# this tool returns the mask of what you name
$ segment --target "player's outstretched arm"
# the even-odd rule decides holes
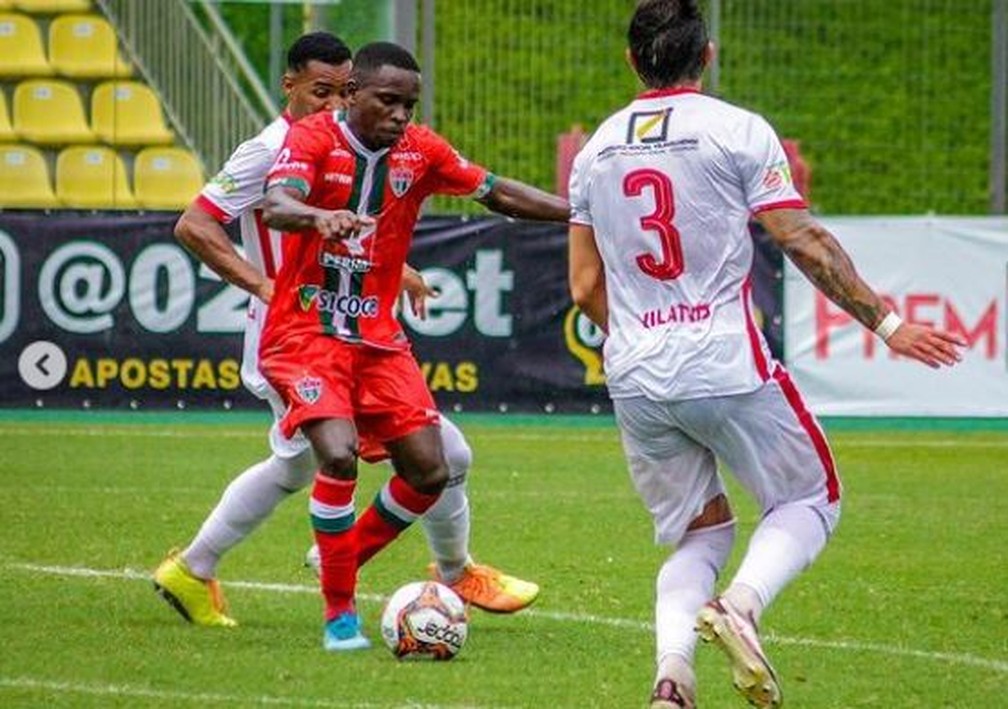
[[[567,201],[555,195],[518,181],[507,178],[497,177],[488,193],[478,201],[491,210],[510,217],[542,221],[567,222],[570,215],[570,206]]]
[[[929,326],[903,322],[889,308],[884,301],[858,274],[851,259],[833,235],[804,209],[778,209],[761,213],[758,218],[782,250],[822,293],[866,327],[878,333],[893,351],[936,368],[942,365],[950,366],[961,360],[960,348],[967,344],[960,338]]]
[[[241,256],[219,222],[196,202],[192,202],[176,223],[174,230],[175,237],[204,263],[227,282],[241,288],[268,304],[273,294],[273,282]]]
[[[572,223],[569,232],[569,285],[573,301],[587,317],[604,331],[608,333],[608,311],[604,267],[603,262],[595,241],[593,229],[589,226]]]
[[[348,210],[325,210],[305,204],[303,193],[296,189],[282,185],[275,185],[266,190],[263,206],[263,219],[270,227],[287,232],[301,232],[318,231],[324,239],[344,239],[355,235],[365,227],[374,223],[370,217],[360,216]]]

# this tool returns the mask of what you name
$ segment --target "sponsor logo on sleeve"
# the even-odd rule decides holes
[[[233,176],[224,170],[220,170],[210,181],[211,184],[216,186],[225,194],[232,194],[237,188],[237,182],[234,176]]]
[[[763,177],[762,183],[765,188],[769,190],[776,189],[784,185],[792,183],[792,175],[787,161],[780,161],[769,166],[766,170]]]

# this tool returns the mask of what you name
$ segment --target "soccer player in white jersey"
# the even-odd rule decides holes
[[[839,520],[841,487],[827,441],[782,365],[773,359],[753,318],[749,277],[753,248],[746,225],[753,213],[783,251],[823,293],[882,338],[894,353],[937,367],[958,362],[963,341],[929,327],[903,322],[860,277],[837,240],[810,215],[789,176],[785,154],[772,128],[762,117],[700,93],[702,72],[714,53],[696,0],[643,0],[635,11],[628,30],[628,57],[646,91],[604,121],[576,158],[571,175],[570,284],[574,300],[608,335],[604,348],[605,371],[632,481],[653,519],[657,542],[676,547],[656,576],[656,677],[651,699],[653,709],[696,706],[695,676],[692,666],[697,632],[726,651],[737,689],[756,707],[780,705],[780,687],[758,639],[757,626],[761,614],[782,588],[819,555]],[[719,458],[756,500],[763,513],[736,575],[719,597],[714,584],[732,549],[736,525],[715,461]]]
[[[274,162],[292,122],[315,112],[337,108],[352,67],[350,50],[337,37],[325,32],[314,32],[297,39],[290,48],[283,87],[288,102],[286,111],[257,136],[241,144],[180,218],[175,228],[176,237],[224,279],[252,294],[245,332],[241,376],[247,389],[270,404],[276,419],[284,414],[284,404],[258,371],[258,343],[280,258],[280,233],[267,228],[261,218],[260,204],[267,172]],[[231,482],[193,540],[184,550],[171,552],[154,573],[156,590],[185,618],[200,626],[233,626],[216,579],[216,568],[223,555],[249,535],[282,501],[311,482],[317,467],[310,445],[300,433],[287,440],[273,424],[268,435],[272,455],[246,469]],[[472,458],[471,450],[460,430],[442,415],[440,423],[443,448],[450,472],[449,482],[437,503],[427,511],[421,523],[435,559],[431,574],[453,588],[467,602],[492,612],[511,613],[530,605],[538,595],[538,586],[473,561],[468,552],[470,513],[465,483]],[[430,294],[419,275],[407,268],[403,275],[415,309],[423,310],[425,296]],[[221,225],[238,218],[245,257],[235,249]]]

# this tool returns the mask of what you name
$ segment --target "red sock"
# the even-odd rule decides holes
[[[325,603],[325,618],[327,622],[347,611],[353,611],[357,572],[357,537],[354,524],[354,503],[353,499],[356,481],[335,479],[317,472],[310,500],[311,520],[315,539],[320,555],[320,576],[321,588]]]
[[[398,476],[393,476],[380,491],[373,501],[357,522],[355,528],[357,532],[357,565],[362,565],[392,541],[436,502],[440,494],[425,494],[414,489]]]

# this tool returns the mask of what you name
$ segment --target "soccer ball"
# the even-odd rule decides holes
[[[458,595],[445,585],[431,581],[410,582],[399,588],[391,597],[383,610],[381,622],[381,633],[386,644],[397,658],[432,658],[436,660],[449,660],[459,652],[466,641],[468,630],[468,620],[465,605]]]

